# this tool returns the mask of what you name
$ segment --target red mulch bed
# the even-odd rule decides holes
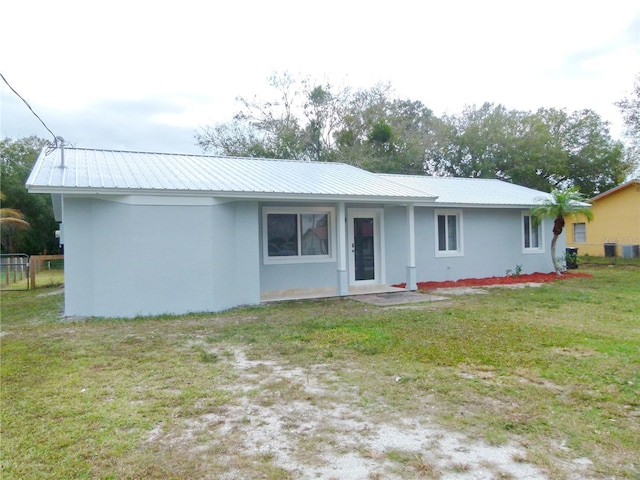
[[[526,283],[541,283],[572,278],[591,278],[592,274],[573,272],[567,272],[561,275],[554,273],[543,273],[523,274],[516,276],[493,277],[483,278],[472,278],[462,279],[455,281],[427,282],[417,282],[418,290],[431,290],[441,288],[464,287],[517,284]],[[404,288],[407,284],[403,283],[392,286],[397,287]]]

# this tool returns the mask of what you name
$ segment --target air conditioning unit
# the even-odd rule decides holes
[[[622,245],[622,258],[639,258],[640,256],[640,245]]]

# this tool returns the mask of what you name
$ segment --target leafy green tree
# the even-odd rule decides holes
[[[549,218],[554,219],[553,235],[551,243],[551,254],[554,267],[556,273],[560,273],[561,267],[556,256],[556,247],[557,239],[563,231],[565,224],[565,217],[571,215],[577,218],[579,214],[584,215],[589,222],[593,219],[593,214],[590,207],[586,202],[586,197],[575,187],[564,190],[553,190],[551,193],[551,198],[532,208],[531,213],[535,224],[539,224],[544,218]]]
[[[351,92],[347,87],[337,90],[329,84],[321,85],[306,80],[302,82],[305,100],[304,107],[304,118],[303,123],[307,123],[304,129],[304,147],[303,158],[315,161],[336,161],[336,133],[342,124]]]
[[[486,178],[496,178],[541,190],[565,189],[575,186],[590,196],[606,191],[622,182],[633,167],[624,157],[622,142],[612,140],[607,122],[603,121],[594,111],[586,110],[570,113],[556,109],[540,109],[536,112],[508,110],[503,106],[486,103],[480,107],[467,107],[460,115],[444,116],[441,124],[435,124],[433,141],[427,144],[426,159],[426,170],[428,174]]]
[[[590,197],[604,192],[622,183],[632,170],[632,165],[625,160],[623,142],[613,140],[609,132],[608,122],[603,121],[599,115],[589,109],[572,113],[568,118],[568,126],[563,146],[567,153],[566,174],[562,181],[555,184],[563,187],[574,186]]]
[[[432,112],[420,102],[393,98],[389,85],[379,85],[369,90],[359,91],[351,100],[341,128],[336,134],[338,155],[339,160],[375,172],[415,174],[424,174],[425,151],[432,138],[434,125],[437,121]]]
[[[242,110],[234,115],[233,121],[204,127],[196,136],[197,144],[206,152],[225,155],[291,159],[300,158],[304,151],[304,133],[295,112],[303,107],[299,103],[300,92],[296,89],[296,81],[288,73],[272,76],[269,81],[271,86],[277,91],[277,98],[265,101],[260,100],[256,97],[249,99],[241,97],[237,99],[242,106]]]
[[[462,176],[476,178],[496,178],[548,192],[575,186],[590,196],[604,192],[624,181],[634,165],[625,155],[622,143],[611,139],[608,124],[592,111],[586,110],[570,113],[556,109],[540,109],[534,112],[512,110],[491,103],[465,108],[461,114],[437,118],[422,102],[395,98],[390,84],[379,84],[367,89],[336,88],[329,84],[319,84],[308,79],[298,80],[286,73],[271,77],[270,84],[276,93],[270,100],[238,98],[241,108],[231,121],[206,127],[196,134],[197,141],[204,151],[225,155],[345,162],[374,172]]]
[[[622,114],[625,125],[625,134],[628,140],[628,147],[626,151],[628,161],[635,167],[634,175],[640,176],[640,73],[635,78],[633,89],[631,95],[623,99],[616,103]]]
[[[294,159],[320,161],[340,161],[375,171],[399,173],[423,173],[425,144],[429,139],[430,128],[434,118],[431,111],[418,102],[394,99],[389,85],[379,84],[369,89],[353,90],[349,88],[338,89],[329,84],[319,84],[308,79],[297,80],[285,73],[271,77],[270,85],[277,92],[275,98],[266,100],[238,98],[242,108],[231,121],[206,127],[196,134],[196,141],[204,151],[223,155]]]
[[[3,199],[2,208],[20,212],[23,216],[23,220],[29,224],[31,228],[16,228],[15,222],[13,227],[3,227],[1,244],[3,253],[52,254],[61,251],[58,242],[55,238],[55,230],[59,227],[54,218],[50,195],[41,194],[28,194],[25,185],[28,176],[42,148],[49,143],[44,140],[33,136],[17,140],[5,139],[0,142],[0,174],[2,181],[1,187]]]
[[[510,180],[508,169],[519,161],[518,140],[526,114],[522,112],[508,110],[503,106],[486,103],[479,107],[466,107],[460,115],[443,116],[441,125],[434,131],[434,140],[426,151],[427,170],[430,174],[480,178],[498,178]]]

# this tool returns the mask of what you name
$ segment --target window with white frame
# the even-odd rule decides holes
[[[301,263],[331,261],[334,257],[334,243],[331,222],[335,211],[330,208],[301,207],[297,208],[286,207],[264,207],[263,212],[263,250],[265,263]]]
[[[527,212],[523,212],[522,217],[523,248],[523,253],[539,253],[544,252],[542,235],[543,223],[536,224],[532,216]]]
[[[435,210],[435,228],[436,236],[435,240],[436,244],[435,252],[436,256],[463,256],[462,225],[462,210]]]
[[[586,224],[584,223],[574,223],[573,226],[573,242],[576,243],[586,243]]]

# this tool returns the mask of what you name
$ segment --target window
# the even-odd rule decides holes
[[[263,210],[263,227],[264,257],[265,263],[285,263],[331,261],[334,255],[331,222],[333,209],[301,208],[288,208],[266,207]]]
[[[435,217],[436,245],[435,256],[463,256],[462,239],[462,212],[459,210],[435,210]]]
[[[574,223],[573,226],[573,242],[576,243],[586,243],[586,224],[584,223]]]
[[[533,220],[533,217],[527,213],[522,213],[523,239],[523,253],[540,253],[544,251],[542,239],[542,223],[536,225]]]

